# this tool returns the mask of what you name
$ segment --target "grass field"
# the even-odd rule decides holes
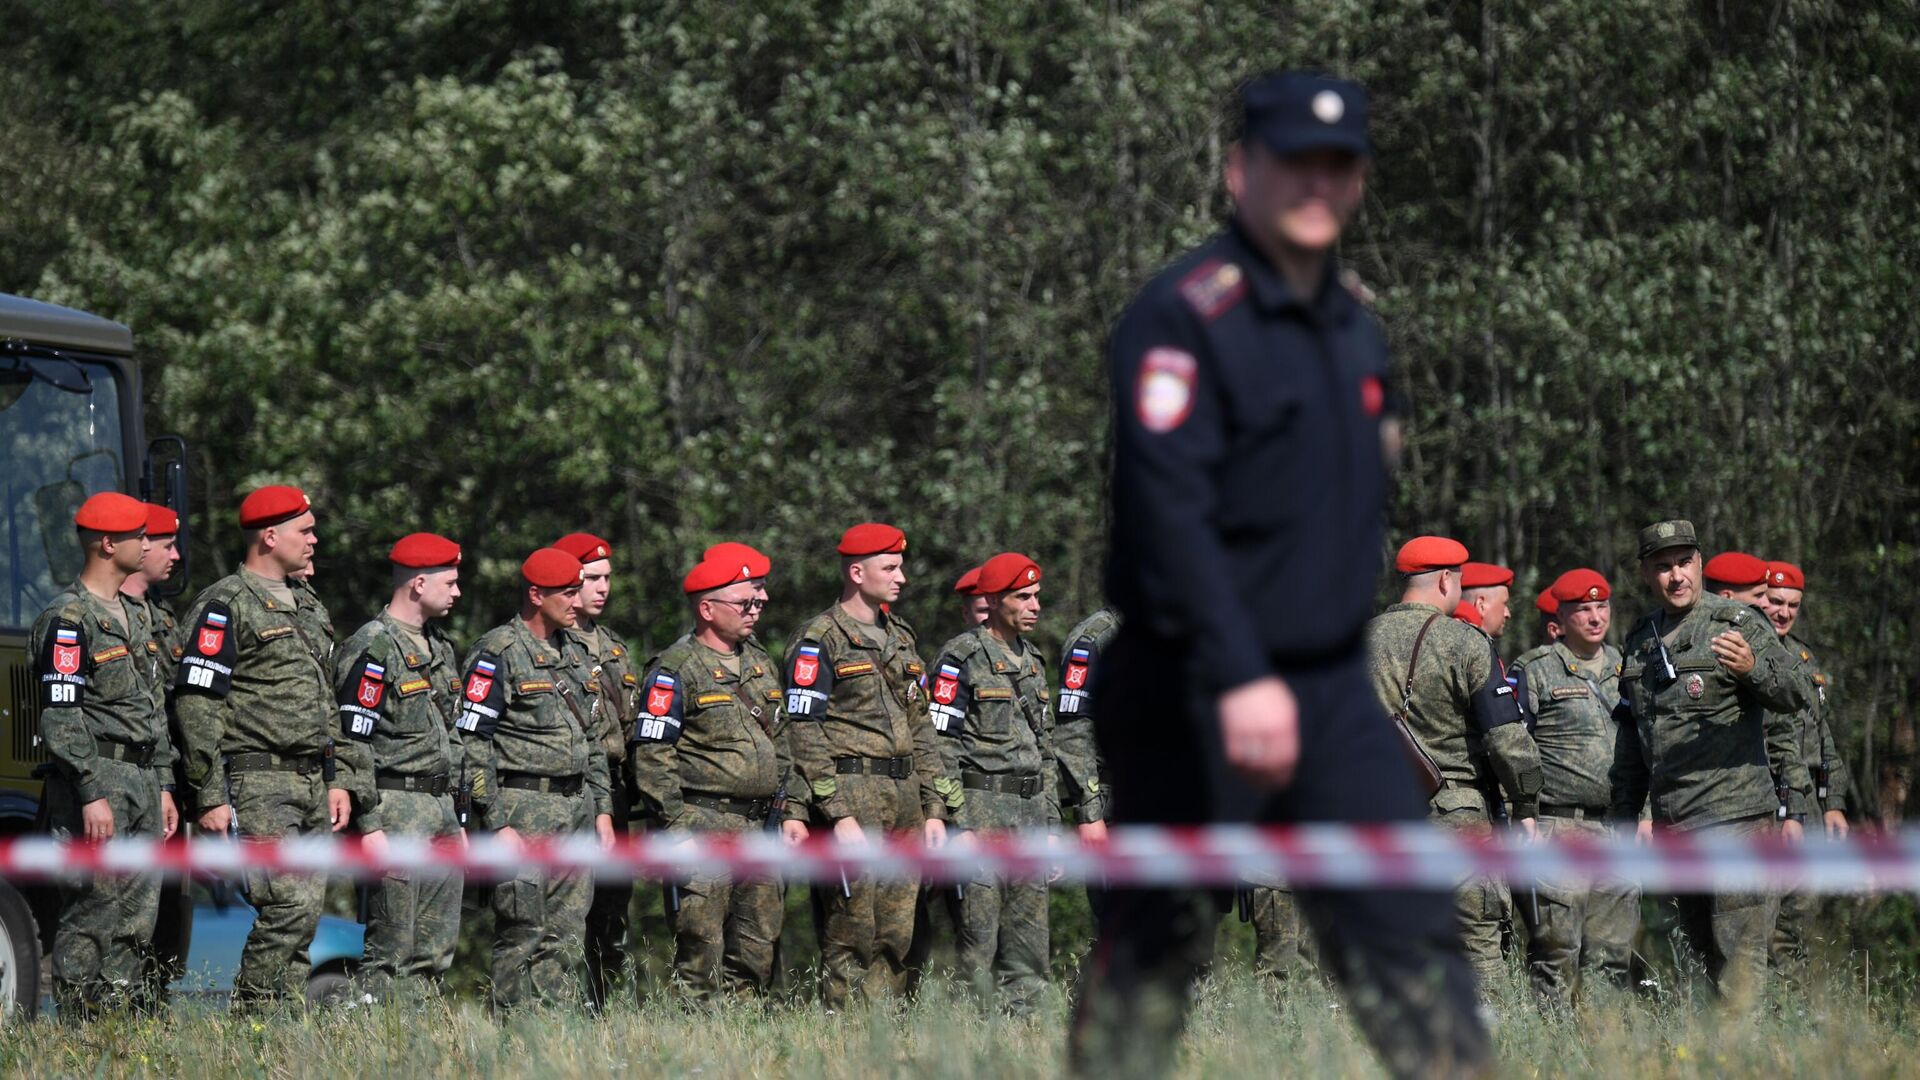
[[[826,1077],[1037,1077],[1057,1074],[1062,1066],[1065,996],[1059,991],[1030,1022],[988,1017],[937,982],[902,1010],[856,1010],[832,1017],[800,1002],[687,1011],[667,999],[618,1006],[601,1020],[567,1013],[526,1012],[497,1025],[480,1005],[463,1001],[268,1020],[233,1020],[204,1006],[187,1006],[164,1018],[109,1020],[81,1028],[40,1021],[0,1032],[0,1075],[183,1078],[348,1076],[595,1077],[637,1073],[682,1078],[800,1075]],[[1920,1074],[1920,1044],[1910,997],[1834,980],[1796,1001],[1777,998],[1755,1019],[1734,1022],[1696,999],[1698,987],[1685,977],[1662,998],[1605,993],[1570,1015],[1543,1018],[1516,984],[1501,988],[1495,1032],[1504,1076],[1626,1077],[1894,1077]],[[1237,964],[1203,985],[1180,1072],[1187,1077],[1372,1076],[1380,1074],[1333,993],[1312,981],[1267,987]]]

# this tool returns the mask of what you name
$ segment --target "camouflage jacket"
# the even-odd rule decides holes
[[[585,654],[588,664],[588,678],[584,689],[591,697],[595,736],[609,760],[611,770],[626,760],[628,739],[635,718],[634,700],[639,680],[631,655],[624,641],[602,624],[591,628],[573,627],[563,631],[570,641]]]
[[[929,697],[930,722],[937,735],[945,774],[962,779],[962,798],[950,806],[955,824],[962,829],[1010,827],[1024,822],[991,820],[993,800],[967,799],[963,790],[971,773],[994,778],[1034,777],[1040,788],[1033,796],[1045,798],[1042,820],[1053,825],[1060,821],[1058,762],[1054,751],[1049,686],[1038,650],[1023,640],[1011,647],[996,640],[985,626],[976,626],[945,643],[936,662]]]
[[[640,711],[631,734],[631,770],[644,807],[668,829],[682,825],[684,792],[739,799],[764,799],[775,795],[783,784],[794,785],[780,671],[756,640],[743,641],[738,654],[739,676],[728,669],[725,657],[688,634],[682,637],[649,664],[641,682]]]
[[[1594,661],[1582,661],[1562,641],[1524,653],[1514,667],[1520,704],[1531,721],[1531,730],[1541,761],[1544,777],[1541,802],[1604,812],[1612,800],[1609,776],[1616,735],[1613,713],[1619,702],[1620,651],[1604,643]]]
[[[1812,777],[1814,805],[1810,810],[1848,812],[1852,789],[1850,769],[1837,747],[1832,728],[1832,711],[1828,693],[1830,681],[1819,660],[1803,640],[1789,633],[1781,640],[1794,662],[1796,671],[1812,683],[1815,704],[1798,712],[1794,718],[1803,761]]]
[[[816,810],[831,821],[848,815],[837,798],[838,777],[833,760],[840,757],[911,758],[920,786],[921,807],[928,818],[945,818],[947,805],[960,799],[958,779],[946,776],[922,702],[925,671],[911,627],[897,615],[882,614],[885,640],[876,641],[836,604],[804,625],[796,635],[785,662],[786,713],[794,725],[788,730],[795,766],[808,783]]]
[[[454,725],[461,741],[463,785],[470,795],[480,826],[489,830],[501,827],[496,800],[501,772],[556,778],[582,777],[596,815],[612,813],[607,757],[592,735],[588,701],[582,690],[588,677],[584,657],[561,634],[547,640],[536,639],[522,619],[516,617],[484,634],[470,647],[463,667],[461,708]]]
[[[1813,702],[1812,684],[1794,673],[1791,659],[1764,618],[1746,604],[1708,594],[1673,625],[1659,610],[1638,621],[1626,637],[1620,685],[1623,691],[1615,755],[1610,771],[1612,816],[1625,820],[1635,819],[1650,796],[1652,819],[1684,830],[1773,813],[1780,805],[1774,777],[1790,790],[1788,804],[1810,797],[1810,780],[1796,744],[1790,715]],[[1732,675],[1714,656],[1709,641],[1727,630],[1739,633],[1753,650],[1755,666],[1745,677]],[[1662,646],[1662,631],[1673,635],[1672,644]]]
[[[131,745],[153,744],[151,766],[164,785],[172,785],[175,755],[157,687],[164,682],[169,665],[163,665],[131,603],[123,605],[129,626],[124,631],[105,603],[76,581],[57,595],[35,620],[28,639],[41,709],[40,732],[58,769],[76,786],[82,804],[104,797],[96,739]]]
[[[1435,811],[1477,808],[1486,812],[1489,781],[1496,778],[1505,792],[1514,818],[1535,817],[1542,778],[1538,752],[1526,730],[1511,687],[1500,672],[1490,639],[1479,629],[1453,619],[1432,605],[1397,603],[1374,618],[1367,626],[1369,672],[1378,698],[1389,712],[1400,713],[1412,662],[1412,688],[1404,711],[1410,731],[1440,772],[1444,786],[1431,799]],[[1413,651],[1424,626],[1428,628],[1416,659]]]
[[[362,833],[380,829],[373,775],[384,773],[421,777],[458,776],[459,743],[450,734],[463,687],[454,649],[442,632],[431,624],[422,631],[429,648],[423,653],[414,650],[404,629],[385,610],[361,627],[336,652],[334,677],[341,741],[356,740],[368,745],[373,768],[357,794],[368,808],[357,815],[354,823]]]
[[[329,615],[309,590],[295,588],[293,606],[271,594],[265,579],[243,569],[214,583],[197,597],[183,621],[185,648],[174,679],[175,710],[179,723],[186,780],[201,811],[227,802],[224,757],[238,753],[265,752],[289,758],[321,755],[334,740],[335,697],[331,681],[333,630]],[[335,789],[362,790],[356,779],[367,767],[362,747],[349,743],[336,751]]]
[[[1094,730],[1093,681],[1101,652],[1110,644],[1121,626],[1118,614],[1109,608],[1101,608],[1071,629],[1065,640],[1055,718],[1055,751],[1061,767],[1063,803],[1077,804],[1077,819],[1083,823],[1103,820],[1111,793],[1107,790],[1105,770],[1098,754]]]
[[[137,636],[145,642],[145,653],[153,659],[155,671],[151,689],[158,709],[166,713],[174,668],[183,653],[179,643],[178,621],[163,601],[154,597],[136,597],[123,593],[121,598],[129,615],[138,622]]]

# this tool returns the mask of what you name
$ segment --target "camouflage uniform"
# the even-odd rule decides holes
[[[1793,662],[1766,621],[1749,605],[1707,594],[1675,622],[1659,610],[1637,622],[1625,640],[1621,685],[1624,691],[1615,754],[1610,771],[1611,813],[1616,820],[1634,821],[1651,800],[1651,820],[1673,829],[1755,835],[1773,832],[1782,787],[1789,802],[1809,796],[1810,781],[1795,740],[1790,714],[1813,703],[1812,686],[1793,671]],[[1679,898],[1680,923],[1694,947],[1704,952],[1709,973],[1723,996],[1746,1002],[1765,982],[1768,945],[1779,906],[1776,894],[1722,894]],[[1741,634],[1753,651],[1755,666],[1746,677],[1733,676],[1714,656],[1709,641],[1727,630]]]
[[[957,779],[945,775],[922,705],[923,666],[910,625],[896,615],[882,614],[878,641],[836,605],[801,627],[786,660],[788,735],[796,769],[808,784],[818,823],[826,827],[849,815],[867,829],[889,832],[918,832],[927,818],[943,818],[964,799]],[[829,1008],[842,1008],[856,990],[873,1000],[905,992],[918,879],[905,875],[884,881],[865,879],[849,882],[846,890],[824,889],[822,999]],[[798,819],[807,811],[791,804],[786,815]]]
[[[522,619],[515,618],[483,635],[470,649],[464,665],[463,699],[455,727],[462,739],[462,768],[478,826],[491,831],[511,827],[525,838],[594,832],[596,815],[612,813],[605,749],[595,738],[583,689],[589,673],[561,634],[547,640],[536,639]],[[516,876],[493,887],[495,938],[491,961],[492,1001],[499,1010],[533,1002],[575,1003],[579,996],[578,970],[584,958],[585,919],[592,895],[591,876],[579,871],[555,872],[524,866]]]
[[[570,645],[584,655],[588,670],[587,685],[595,736],[607,758],[613,826],[617,833],[627,833],[633,808],[626,776],[627,743],[634,715],[633,696],[639,680],[625,642],[603,625],[570,628],[563,631]],[[605,1006],[612,981],[627,977],[630,913],[635,884],[629,879],[594,880],[593,901],[587,914],[586,947],[589,999],[596,1008]]]
[[[216,582],[197,597],[182,625],[189,628],[175,680],[175,701],[186,780],[199,812],[231,802],[239,837],[262,840],[331,832],[328,789],[366,792],[364,749],[355,743],[336,748],[332,735],[336,705],[331,680],[332,625],[325,609],[308,591],[295,587],[293,603],[275,595],[268,580],[243,569]],[[258,912],[235,977],[234,1002],[242,1006],[269,1001],[302,1002],[309,969],[308,951],[324,901],[326,877],[255,870],[245,872],[246,896]]]
[[[1513,819],[1535,817],[1542,778],[1539,756],[1485,634],[1428,604],[1398,603],[1372,619],[1367,628],[1370,679],[1380,702],[1391,712],[1400,711],[1416,642],[1424,627],[1429,627],[1418,654],[1406,716],[1411,733],[1442,775],[1442,787],[1429,799],[1429,819],[1442,827],[1478,835],[1492,833],[1487,792],[1495,778],[1507,795]],[[1501,954],[1502,925],[1509,917],[1506,887],[1488,877],[1465,880],[1456,892],[1456,904],[1467,954],[1484,987],[1506,970]]]
[[[189,936],[192,901],[190,882],[186,877],[161,883],[146,994],[156,1004],[167,998],[169,985],[185,973],[185,949]],[[121,594],[129,614],[138,618],[148,654],[155,658],[158,673],[153,682],[153,695],[173,746],[179,746],[178,724],[172,709],[171,675],[183,652],[180,624],[168,602],[150,591],[142,597]],[[186,789],[181,757],[176,753],[163,781],[176,791]],[[182,836],[188,832],[191,823],[184,800],[177,799]]]
[[[1791,633],[1781,639],[1797,673],[1812,684],[1814,703],[1792,716],[1802,761],[1812,777],[1812,800],[1804,805],[1809,832],[1824,830],[1823,814],[1828,811],[1847,812],[1851,781],[1850,772],[1834,741],[1826,690],[1829,680],[1808,644]],[[1808,960],[1807,937],[1819,908],[1819,897],[1797,889],[1783,894],[1770,949],[1772,967],[1791,979],[1803,979]]]
[[[984,626],[975,626],[944,644],[935,667],[929,702],[931,725],[937,733],[945,773],[960,777],[965,793],[951,824],[964,831],[1055,828],[1060,822],[1060,766],[1054,755],[1049,687],[1038,651],[1024,641],[1004,645]],[[1010,1012],[1023,1016],[1034,1008],[1048,972],[1048,889],[1043,882],[1015,882],[983,873],[967,881],[960,903],[958,969],[985,1001],[991,974]]]
[[[743,833],[764,828],[791,776],[779,669],[756,641],[748,639],[733,656],[721,654],[689,635],[679,639],[651,664],[643,681],[642,707],[632,733],[632,776],[643,805],[664,828],[703,832]],[[782,885],[772,880],[734,881],[729,874],[698,875],[670,889],[668,907],[676,945],[673,979],[694,998],[706,1000],[722,989],[735,993],[764,992],[769,985],[784,914]]]
[[[1105,763],[1100,759],[1095,732],[1095,704],[1092,692],[1100,657],[1120,631],[1120,617],[1112,608],[1102,607],[1078,623],[1067,633],[1055,710],[1054,747],[1064,778],[1063,807],[1075,806],[1078,823],[1105,821],[1112,796]],[[1107,895],[1103,884],[1088,880],[1085,887],[1091,913],[1096,924]]]
[[[1544,772],[1538,827],[1543,840],[1559,836],[1609,837],[1611,829],[1606,821],[1611,793],[1608,777],[1616,736],[1613,713],[1619,702],[1620,652],[1605,644],[1592,660],[1582,660],[1563,641],[1531,650],[1515,663],[1520,703],[1528,715]],[[1615,985],[1629,986],[1633,941],[1639,925],[1639,891],[1631,882],[1609,879],[1584,887],[1574,882],[1534,882],[1519,910],[1529,925],[1529,964],[1532,983],[1538,994],[1563,1004],[1572,1003],[1582,967],[1596,967]]]
[[[338,651],[334,677],[343,739],[361,740],[370,746],[378,804],[358,815],[354,823],[362,834],[384,829],[391,836],[454,837],[461,832],[452,794],[459,747],[450,732],[462,687],[454,649],[437,627],[408,628],[384,611],[360,628]],[[451,964],[458,935],[463,877],[458,870],[428,869],[416,871],[389,870],[372,888],[369,900],[365,952],[359,975],[365,991],[381,1001],[399,992],[417,993],[436,988]]]
[[[29,638],[41,705],[40,731],[55,766],[45,788],[48,820],[54,836],[70,840],[83,838],[82,806],[104,799],[113,813],[114,838],[158,838],[163,832],[161,792],[171,789],[174,753],[160,706],[163,665],[132,605],[121,605],[125,628],[106,604],[77,582],[65,588],[35,620]],[[161,880],[157,873],[64,880],[52,957],[55,997],[63,1014],[122,1004],[138,993],[158,907]]]

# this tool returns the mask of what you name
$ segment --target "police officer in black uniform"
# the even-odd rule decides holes
[[[1292,72],[1259,77],[1243,88],[1244,136],[1229,152],[1225,179],[1236,210],[1228,229],[1158,275],[1123,314],[1109,342],[1115,415],[1112,531],[1106,590],[1125,622],[1096,677],[1098,743],[1112,771],[1115,823],[1420,822],[1426,803],[1367,679],[1363,640],[1379,567],[1386,479],[1381,423],[1388,396],[1388,360],[1382,328],[1342,283],[1330,252],[1359,201],[1371,153],[1365,91],[1351,82]],[[1364,1033],[1395,1075],[1473,1073],[1490,1067],[1490,1050],[1447,893],[1422,891],[1302,892],[1301,905]],[[1099,925],[1099,940],[1082,973],[1070,1046],[1072,1067],[1086,1075],[1169,1072],[1190,984],[1210,954],[1218,909],[1201,890],[1115,889]]]

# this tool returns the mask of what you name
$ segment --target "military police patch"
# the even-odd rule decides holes
[[[1136,413],[1142,426],[1151,433],[1164,434],[1177,429],[1187,418],[1191,411],[1198,364],[1193,355],[1177,348],[1157,347],[1148,351],[1141,363],[1141,370],[1136,387]]]
[[[496,666],[493,661],[482,658],[477,660],[468,677],[465,689],[465,695],[468,700],[475,703],[485,702],[493,686],[496,673]]]
[[[52,669],[62,675],[74,675],[80,671],[82,649],[79,643],[78,629],[63,627],[55,631],[52,653]]]
[[[1704,693],[1704,678],[1696,672],[1688,677],[1685,689],[1687,694],[1690,698],[1697,699],[1702,697]]]

